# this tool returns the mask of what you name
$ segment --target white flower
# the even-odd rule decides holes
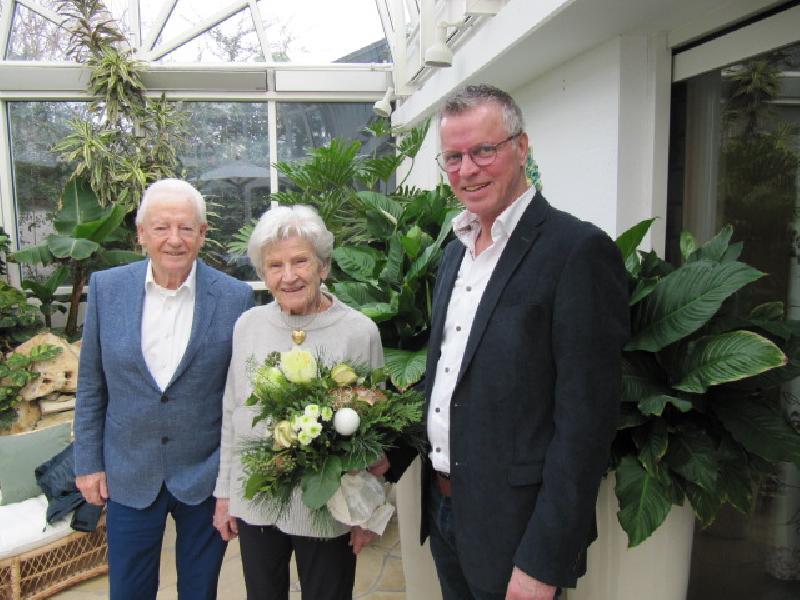
[[[307,446],[313,439],[311,435],[305,430],[303,430],[298,433],[297,438],[302,446]]]
[[[320,416],[320,407],[315,404],[310,404],[305,407],[304,414],[309,417],[316,419]]]
[[[281,352],[280,366],[286,378],[290,381],[296,383],[307,383],[317,376],[317,364],[315,359],[310,352],[295,347],[288,352]]]
[[[331,408],[326,406],[321,408],[320,415],[323,422],[330,422],[333,417],[333,412]]]
[[[356,411],[349,407],[340,408],[335,414],[334,419],[334,428],[339,434],[347,436],[352,435],[357,430],[360,423],[360,417]]]
[[[322,427],[320,423],[313,423],[304,428],[302,431],[309,434],[311,437],[313,439],[319,436],[322,430]]]

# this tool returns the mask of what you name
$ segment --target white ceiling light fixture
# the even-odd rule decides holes
[[[377,115],[383,117],[390,117],[393,111],[391,103],[394,97],[394,88],[390,85],[382,98],[374,103],[373,108],[373,112]]]
[[[447,30],[451,27],[460,27],[464,22],[451,22],[441,21],[437,27],[437,32],[436,41],[425,50],[424,57],[424,62],[426,66],[437,67],[448,67],[452,65],[453,57],[453,53],[447,44]]]

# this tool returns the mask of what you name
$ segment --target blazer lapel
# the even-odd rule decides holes
[[[173,375],[167,387],[176,381],[186,369],[201,346],[212,320],[217,304],[214,272],[199,259],[197,263],[196,280],[195,303],[191,333],[186,350]]]
[[[134,264],[130,272],[130,293],[124,294],[129,306],[126,312],[128,316],[128,326],[126,330],[131,332],[134,340],[136,363],[144,379],[156,389],[160,389],[148,367],[142,349],[142,328],[143,308],[145,297],[145,288],[146,270],[149,266],[149,260],[143,260]]]
[[[456,383],[457,388],[476,350],[496,305],[510,278],[523,258],[528,252],[540,234],[540,225],[544,220],[549,209],[549,205],[541,194],[537,193],[515,227],[501,255],[489,281],[479,304],[467,343]]]

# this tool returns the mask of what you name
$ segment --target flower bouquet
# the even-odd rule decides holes
[[[333,518],[348,525],[358,525],[381,533],[392,512],[386,513],[385,496],[381,498],[383,488],[369,473],[358,473],[379,459],[385,450],[401,442],[421,448],[424,443],[422,421],[423,399],[417,391],[397,393],[382,389],[384,375],[381,369],[372,370],[362,366],[341,363],[329,368],[307,351],[296,346],[288,352],[270,354],[263,363],[250,365],[253,391],[245,403],[260,410],[252,424],[265,420],[267,427],[264,438],[248,441],[242,449],[242,461],[246,478],[245,496],[258,502],[267,502],[279,512],[287,508],[297,485],[302,489],[302,500],[322,530]]]

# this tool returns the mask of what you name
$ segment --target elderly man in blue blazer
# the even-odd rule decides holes
[[[605,471],[619,413],[622,347],[628,336],[627,281],[620,255],[613,241],[598,228],[554,208],[525,179],[528,144],[520,108],[508,94],[488,85],[466,87],[445,100],[439,124],[442,151],[436,158],[465,210],[452,221],[456,239],[446,249],[437,276],[426,374],[427,428],[431,449],[423,468],[424,535],[428,533],[445,600],[552,600],[562,587],[573,587],[586,566],[586,548],[596,535],[594,510],[600,479]]]
[[[161,547],[167,514],[174,518],[177,532],[176,555],[179,597],[186,600],[215,599],[218,576],[226,545],[213,527],[214,501],[212,494],[218,469],[221,422],[221,399],[230,357],[233,326],[239,315],[254,304],[250,286],[215,270],[196,259],[207,231],[205,204],[201,194],[187,182],[169,178],[152,184],[145,192],[136,217],[138,239],[150,259],[95,273],[90,281],[82,342],[75,421],[76,484],[89,503],[107,506],[111,600],[156,599]]]

